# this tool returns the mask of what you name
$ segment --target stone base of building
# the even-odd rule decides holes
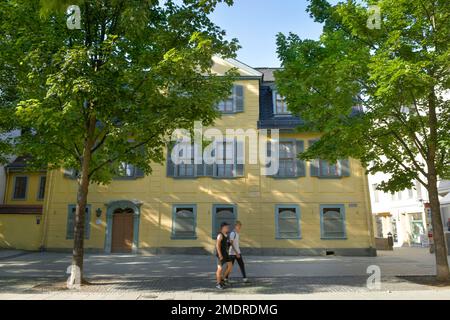
[[[377,256],[377,252],[375,248],[348,248],[330,249],[318,248],[306,249],[284,248],[242,248],[242,252],[247,256],[328,256],[332,255],[339,256],[366,256],[373,257]],[[204,248],[159,248],[139,249],[139,254],[152,254],[156,255],[160,254],[175,255],[211,255],[213,253]]]
[[[334,256],[377,257],[377,250],[374,248],[342,248],[332,249],[316,248],[306,249],[284,248],[242,248],[242,252],[247,256],[329,256]],[[171,247],[163,247],[161,248],[143,248],[138,250],[138,255],[212,255],[214,253],[204,248],[196,247],[181,248]],[[71,253],[73,249],[48,248],[44,251],[51,252]],[[104,249],[85,249],[85,253],[92,254],[105,254]]]

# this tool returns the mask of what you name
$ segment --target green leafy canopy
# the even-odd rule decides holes
[[[238,47],[237,40],[225,41],[225,32],[209,20],[208,14],[221,2],[231,5],[232,1],[172,1],[127,1],[123,0],[103,1],[6,0],[0,3],[0,64],[5,67],[0,76],[1,103],[10,110],[5,116],[24,130],[19,142],[17,152],[33,155],[33,166],[48,166],[52,169],[64,167],[81,171],[86,148],[90,149],[89,178],[91,182],[108,183],[116,173],[120,163],[126,162],[140,167],[147,173],[151,172],[150,162],[163,162],[164,150],[168,135],[176,128],[190,128],[196,120],[210,125],[218,115],[213,106],[229,95],[234,73],[230,73],[223,77],[211,73],[212,56],[233,57]],[[68,4],[77,4],[81,9],[81,30],[68,30],[66,9]]]
[[[277,87],[286,98],[291,110],[306,120],[306,126],[299,130],[319,132],[323,135],[321,141],[301,156],[306,159],[320,157],[330,160],[351,156],[362,161],[370,173],[385,172],[391,177],[380,186],[384,191],[400,191],[413,186],[415,180],[419,180],[426,186],[437,177],[450,177],[450,104],[445,95],[450,87],[450,52],[448,43],[450,31],[450,2],[446,0],[418,1],[408,0],[354,1],[341,2],[334,6],[323,0],[310,0],[308,9],[312,17],[318,22],[324,23],[323,33],[318,41],[300,39],[296,34],[278,34],[278,52],[283,64],[283,70],[277,73]],[[370,15],[368,5],[380,6],[382,20],[381,29],[371,29],[366,26]],[[355,106],[363,107],[365,113],[355,112]]]

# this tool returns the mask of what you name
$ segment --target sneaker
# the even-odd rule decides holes
[[[248,278],[244,278],[243,281],[245,283],[249,283],[250,281],[249,282]]]
[[[224,286],[221,284],[217,284],[216,287],[216,289],[220,290],[224,290]]]

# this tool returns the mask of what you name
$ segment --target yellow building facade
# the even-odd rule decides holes
[[[42,244],[43,229],[42,225],[43,215],[43,206],[45,197],[46,175],[46,171],[32,172],[26,171],[26,158],[19,157],[9,165],[5,167],[6,173],[6,180],[5,195],[0,210],[0,248],[28,250],[38,250]]]
[[[238,69],[240,76],[236,81],[232,97],[219,106],[223,114],[213,127],[225,133],[226,129],[253,130],[261,134],[263,130],[280,130],[282,166],[277,176],[263,176],[262,171],[263,164],[249,164],[249,156],[253,151],[247,143],[245,147],[246,165],[200,166],[173,165],[169,160],[165,166],[154,165],[152,176],[142,177],[131,167],[129,179],[117,179],[107,186],[91,186],[88,201],[85,247],[87,251],[111,253],[127,252],[156,254],[161,253],[200,254],[213,252],[218,225],[223,222],[233,223],[237,220],[242,221],[241,246],[244,254],[271,255],[376,255],[366,172],[357,160],[350,159],[334,165],[325,164],[320,161],[299,163],[292,155],[301,148],[305,149],[321,136],[317,134],[304,134],[294,133],[293,126],[300,121],[290,115],[276,93],[272,70],[256,70],[234,60],[215,59],[214,69],[219,75],[232,67]],[[65,175],[63,171],[52,171],[47,174],[47,179],[39,246],[47,250],[66,251],[73,247],[73,222],[77,188],[76,181]],[[225,142],[224,155],[228,150]],[[266,115],[265,108],[271,109]]]

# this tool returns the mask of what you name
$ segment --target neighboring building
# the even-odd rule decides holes
[[[424,204],[428,202],[428,194],[425,188],[421,184],[417,182],[414,188],[393,194],[384,192],[377,190],[379,184],[388,178],[386,175],[379,173],[369,177],[370,190],[372,202],[372,211],[375,217],[375,225],[376,229],[375,236],[381,238],[386,238],[389,233],[393,235],[394,241],[396,247],[409,246],[424,246],[428,244],[428,232],[427,219]]]
[[[5,193],[6,187],[6,169],[4,165],[0,164],[0,205],[3,204],[4,200]],[[5,139],[19,136],[20,132],[16,130],[7,134],[0,135],[0,139]],[[11,156],[8,160],[11,162],[15,160],[15,156]]]
[[[46,184],[46,171],[31,172],[27,171],[26,157],[17,157],[13,162],[5,167],[6,184],[4,198],[4,204],[0,205],[0,248],[9,248],[29,250],[35,250],[39,249],[42,243],[42,218]]]
[[[140,171],[130,166],[126,167],[127,177],[121,177],[108,186],[92,186],[88,200],[85,248],[91,251],[111,253],[121,252],[146,253],[204,253],[213,251],[218,227],[224,221],[232,223],[238,219],[243,222],[242,246],[245,254],[296,255],[317,255],[326,254],[371,256],[376,255],[367,178],[364,168],[355,159],[344,159],[333,165],[321,160],[306,162],[296,160],[296,153],[300,152],[320,138],[317,134],[295,133],[293,129],[302,124],[301,120],[290,115],[283,97],[276,94],[272,69],[253,69],[235,60],[216,59],[213,68],[219,75],[232,68],[237,68],[241,76],[236,80],[232,96],[217,107],[224,113],[214,127],[222,130],[229,129],[280,129],[280,168],[277,175],[268,177],[261,174],[262,166],[258,164],[239,164],[236,158],[240,153],[228,151],[241,149],[242,145],[235,141],[224,141],[218,144],[223,158],[233,155],[230,164],[202,165],[183,164],[176,166],[169,156],[166,166],[154,165],[152,176],[144,177]],[[77,187],[75,181],[61,171],[53,171],[48,174],[46,201],[44,211],[42,246],[49,250],[69,250],[73,245],[73,228]],[[247,144],[245,154],[250,154]]]
[[[441,199],[441,212],[443,221],[445,228],[449,233],[450,231],[450,180],[441,180],[439,183],[439,193],[442,198]]]

